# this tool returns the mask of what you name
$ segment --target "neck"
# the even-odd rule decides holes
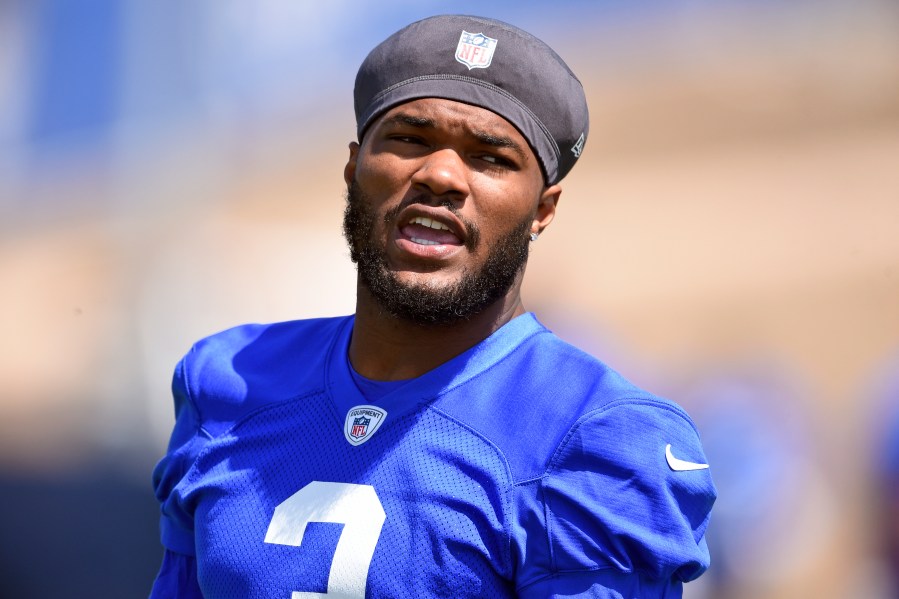
[[[460,354],[485,339],[515,317],[525,313],[520,296],[520,284],[515,284],[508,294],[479,313],[467,319],[443,325],[422,325],[388,314],[380,307],[364,285],[358,284],[357,289],[357,305],[355,323],[349,349],[349,358],[355,370],[365,377],[377,380],[398,380],[418,377]]]

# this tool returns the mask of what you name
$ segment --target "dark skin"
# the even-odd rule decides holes
[[[369,197],[378,218],[374,241],[385,247],[389,266],[403,284],[439,287],[456,284],[465,269],[477,269],[483,264],[489,244],[528,218],[531,232],[540,234],[553,219],[561,191],[559,184],[546,186],[538,160],[524,138],[507,120],[485,109],[449,100],[426,98],[399,105],[381,116],[367,131],[361,145],[352,141],[344,175],[348,186],[354,178]],[[349,350],[349,359],[358,373],[374,380],[401,380],[420,376],[482,341],[510,320],[526,312],[520,295],[523,268],[506,294],[475,316],[447,325],[422,325],[385,313],[360,280],[357,286],[356,320]],[[475,224],[480,231],[480,243],[470,249],[462,219]],[[400,206],[399,212],[386,224],[383,216]],[[444,205],[451,202],[458,210],[458,218]],[[428,218],[433,224],[423,227],[421,219]]]

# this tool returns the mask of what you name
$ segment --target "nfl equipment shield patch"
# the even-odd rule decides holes
[[[490,66],[498,40],[486,36],[481,33],[470,33],[463,30],[455,52],[455,57],[457,61],[467,66],[469,70],[476,68],[486,68]]]
[[[348,412],[345,419],[344,432],[346,440],[352,445],[356,446],[361,444],[368,440],[378,429],[385,420],[387,415],[386,411],[378,407],[370,405],[361,405],[351,408]]]

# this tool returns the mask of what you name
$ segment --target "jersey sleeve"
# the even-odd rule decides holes
[[[190,394],[187,374],[189,354],[180,361],[175,370],[172,386],[175,408],[175,423],[166,454],[156,467],[153,474],[154,490],[161,509],[160,531],[162,544],[168,550],[190,556],[195,554],[193,517],[184,506],[178,491],[179,485],[209,439],[201,425],[200,416]]]
[[[709,566],[709,555],[704,535],[716,493],[695,427],[681,408],[664,400],[649,398],[614,402],[581,418],[570,430],[553,457],[546,475],[526,493],[521,493],[519,535],[521,557],[520,597],[681,597],[682,584],[699,576]]]
[[[204,599],[198,583],[196,558],[166,550],[161,567],[152,587],[149,599]]]

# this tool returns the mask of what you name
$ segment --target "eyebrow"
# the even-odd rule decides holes
[[[503,148],[508,148],[512,150],[524,161],[528,161],[528,155],[525,153],[520,145],[510,138],[506,136],[500,136],[477,130],[472,130],[472,135],[481,143],[492,147]]]
[[[431,129],[436,128],[436,123],[434,120],[422,117],[415,116],[405,113],[397,113],[388,117],[384,121],[385,124],[402,124],[420,128],[427,128]]]
[[[509,137],[490,133],[477,129],[469,128],[470,133],[479,143],[489,146],[499,148],[507,148],[513,151],[524,161],[528,161],[528,155],[519,144]],[[435,120],[423,117],[416,116],[406,113],[399,112],[389,116],[384,120],[385,124],[396,124],[409,126],[424,129],[437,129],[437,124]]]

